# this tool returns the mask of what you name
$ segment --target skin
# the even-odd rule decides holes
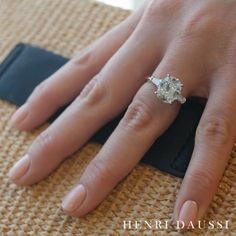
[[[164,78],[168,73],[179,78],[184,85],[182,92],[184,97],[197,96],[207,99],[207,104],[197,129],[193,155],[178,195],[174,210],[174,219],[178,219],[181,207],[186,200],[196,201],[198,208],[197,219],[201,219],[206,212],[211,202],[226,166],[236,135],[236,127],[233,115],[236,111],[236,14],[236,5],[234,0],[197,0],[182,1],[178,0],[155,0],[146,3],[123,22],[79,53],[64,66],[44,82],[36,88],[26,103],[27,114],[24,119],[16,122],[17,113],[13,120],[14,127],[20,130],[30,130],[39,126],[62,105],[74,99],[68,109],[33,142],[27,153],[30,158],[30,166],[25,175],[14,181],[17,185],[31,185],[48,176],[63,160],[81,147],[96,131],[128,106],[128,110],[119,124],[96,156],[87,167],[77,184],[83,184],[86,190],[86,197],[81,206],[72,212],[65,212],[72,216],[83,216],[92,210],[105,199],[108,194],[136,165],[155,140],[167,129],[177,116],[181,105],[177,101],[171,105],[163,103],[154,94],[156,87],[146,81],[146,76],[153,75]]]

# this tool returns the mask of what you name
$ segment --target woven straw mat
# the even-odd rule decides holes
[[[173,208],[177,193],[181,183],[181,179],[165,174],[150,166],[141,164],[134,169],[125,180],[120,183],[96,209],[84,217],[80,218],[75,218],[65,215],[61,209],[61,200],[76,182],[89,162],[102,146],[93,143],[89,143],[79,150],[76,154],[69,158],[55,171],[47,178],[39,183],[29,187],[18,187],[9,180],[6,175],[11,166],[23,155],[36,136],[46,128],[47,124],[40,128],[31,132],[18,132],[9,125],[9,118],[17,108],[5,101],[0,101],[0,235],[141,235],[179,235],[176,229],[170,228],[166,230],[145,229],[139,230],[123,230],[123,220],[149,220],[153,219],[164,220],[171,220]],[[125,19],[131,13],[127,11],[84,0],[0,0],[0,58],[1,62],[17,42],[31,43],[69,57],[93,41],[113,26]],[[236,150],[235,146],[228,165],[216,195],[205,219],[230,220],[230,230],[196,230],[184,233],[186,235],[236,235]]]

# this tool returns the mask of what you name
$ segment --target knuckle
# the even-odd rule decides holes
[[[144,15],[145,19],[151,20],[156,19],[156,18],[159,14],[160,10],[160,4],[161,6],[160,2],[155,1],[151,1],[148,5],[145,11]]]
[[[37,148],[39,150],[43,151],[47,151],[55,149],[55,147],[57,147],[56,143],[56,139],[52,136],[50,132],[46,131],[43,132],[35,139],[34,144]]]
[[[145,11],[144,16],[145,19],[153,21],[160,17],[165,16],[166,16],[166,12],[174,12],[174,9],[177,9],[182,3],[182,1],[180,0],[174,0],[176,1],[170,0],[161,0],[155,1],[157,0],[152,0],[148,5]]]
[[[221,25],[221,24],[216,15],[207,13],[204,11],[200,10],[199,12],[193,13],[183,25],[183,27],[181,31],[181,35],[186,37],[193,36],[203,37],[213,33],[213,31],[217,29],[217,27]]]
[[[230,130],[230,126],[228,120],[224,118],[214,117],[209,117],[204,120],[205,121],[200,122],[196,132],[196,137],[197,141],[202,142],[212,142],[216,144],[217,145],[222,144],[220,145],[225,144],[229,141],[230,135],[229,136]]]
[[[187,180],[188,183],[192,186],[197,186],[199,190],[200,187],[203,191],[213,187],[217,185],[216,184],[217,180],[213,177],[214,175],[208,171],[200,170],[196,170],[190,173],[186,176]]]
[[[119,178],[118,176],[112,167],[105,162],[102,158],[98,158],[100,159],[93,159],[90,163],[87,168],[88,173],[92,174],[94,178],[99,178],[99,179],[102,183],[106,183],[110,182],[112,183],[117,182]]]
[[[140,131],[138,130],[145,128],[150,124],[152,119],[153,119],[152,111],[148,104],[147,104],[140,99],[131,103],[127,110],[127,111],[123,119],[122,118],[122,123],[124,127],[128,127],[134,130]]]
[[[47,82],[45,81],[41,83],[35,88],[35,94],[40,97],[43,98],[48,101],[51,101],[52,97],[52,94],[50,90],[47,85]]]
[[[30,100],[35,96],[36,96],[38,100],[48,102],[46,103],[52,104],[56,106],[60,106],[59,99],[55,96],[53,91],[50,88],[48,84],[47,80],[38,85],[35,89],[32,95],[34,96],[30,96],[29,100]]]
[[[106,100],[107,100],[108,89],[106,87],[101,78],[97,78],[101,76],[98,75],[94,78],[85,86],[80,95],[79,98],[83,100],[84,104],[90,106],[94,106]]]
[[[84,49],[79,52],[70,60],[71,64],[77,67],[84,67],[88,68],[86,67],[93,65],[94,60],[96,53],[92,53],[92,49],[91,51],[90,47],[88,47]]]

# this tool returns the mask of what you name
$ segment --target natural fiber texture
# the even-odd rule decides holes
[[[25,152],[32,141],[47,125],[35,131],[27,133],[14,130],[9,123],[9,119],[16,107],[0,100],[0,235],[176,235],[180,234],[172,229],[159,231],[155,230],[123,230],[123,220],[148,220],[153,219],[170,220],[177,192],[180,185],[180,179],[172,177],[146,165],[138,165],[126,179],[116,187],[103,203],[93,212],[82,218],[73,218],[65,215],[60,208],[61,199],[79,178],[85,167],[98,151],[101,146],[91,143],[87,144],[72,157],[68,159],[53,173],[46,179],[30,187],[18,187],[9,181],[6,175],[9,169]],[[0,0],[0,56],[1,61],[13,46],[19,42],[32,43],[59,53],[65,56],[71,56],[77,51],[94,40],[103,33],[126,17],[129,13],[123,10],[102,5],[84,0]],[[230,232],[236,236],[236,147],[235,147],[217,193],[205,219],[230,220]],[[191,233],[185,235],[231,235],[227,230],[222,231],[216,230],[195,230]]]

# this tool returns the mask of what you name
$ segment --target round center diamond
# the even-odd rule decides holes
[[[181,93],[181,90],[183,86],[181,82],[176,78],[172,76],[168,75],[167,76],[159,82],[157,91],[155,92],[157,96],[163,100],[165,102],[170,104],[174,101],[178,99],[178,97]]]

